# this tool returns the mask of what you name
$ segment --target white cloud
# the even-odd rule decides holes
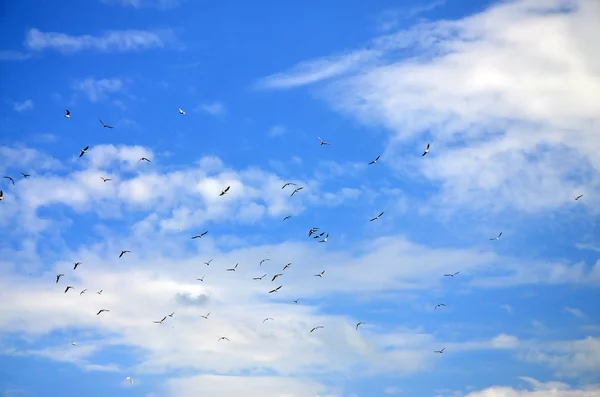
[[[568,307],[564,307],[563,310],[568,313],[576,317],[581,318],[585,318],[586,316],[580,309]]]
[[[223,115],[226,111],[224,104],[220,102],[217,101],[213,102],[207,103],[200,105],[196,110],[201,111],[210,114],[214,116],[219,116]]]
[[[168,30],[154,32],[139,30],[110,31],[98,36],[87,35],[73,36],[64,33],[50,32],[43,32],[35,28],[29,30],[26,35],[25,44],[27,48],[34,51],[55,50],[65,54],[73,53],[85,50],[95,50],[105,52],[115,52],[138,51],[158,47],[164,47],[172,38],[172,32]]]
[[[100,0],[104,3],[109,4],[114,4],[126,7],[132,7],[137,9],[146,7],[150,7],[162,9],[167,9],[176,7],[180,5],[180,0]]]
[[[76,82],[72,85],[73,90],[83,93],[91,102],[96,102],[105,98],[110,94],[121,92],[124,88],[124,84],[122,80],[117,78],[97,79],[90,77],[87,78]]]
[[[26,60],[30,58],[31,58],[32,54],[28,53],[24,53],[19,51],[5,50],[4,51],[0,51],[0,61],[19,61]]]
[[[520,389],[504,386],[494,386],[478,391],[473,391],[463,396],[466,397],[550,397],[596,397],[600,391],[600,387],[594,386],[572,388],[563,383],[557,382],[551,382],[545,383],[539,382],[531,378],[523,377],[521,378],[531,384],[533,388],[532,390]],[[448,395],[447,397],[454,397],[456,394],[452,396]]]
[[[579,377],[587,373],[595,373],[600,366],[600,338],[589,337],[575,341],[553,342],[537,346],[533,346],[520,356],[524,359],[533,362],[542,363],[547,365],[554,369],[559,376]]]
[[[276,137],[284,135],[287,131],[286,127],[282,125],[278,124],[273,126],[269,129],[268,134],[271,137]]]
[[[32,109],[34,106],[33,100],[28,99],[22,102],[15,102],[13,105],[13,109],[18,112],[21,112]]]

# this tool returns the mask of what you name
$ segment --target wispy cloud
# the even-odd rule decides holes
[[[278,124],[273,126],[269,129],[268,134],[271,137],[276,137],[284,135],[287,131],[286,127],[282,125]]]
[[[98,36],[86,35],[72,36],[65,33],[49,32],[43,32],[35,28],[29,30],[26,35],[25,42],[25,46],[29,49],[33,51],[55,50],[65,54],[73,53],[85,50],[95,50],[105,52],[118,52],[137,51],[160,47],[164,47],[173,37],[173,33],[169,30],[150,32],[152,31],[134,30],[110,31]]]
[[[108,94],[121,92],[124,88],[124,84],[122,80],[118,78],[99,79],[95,79],[91,77],[76,82],[72,85],[72,89],[83,94],[92,102],[96,102],[107,97]]]
[[[18,51],[4,50],[6,51],[0,51],[0,61],[20,61],[28,59],[32,57],[32,53],[25,53]]]
[[[24,112],[24,111],[32,109],[34,106],[33,100],[28,99],[22,102],[15,102],[13,105],[13,109],[18,112]]]
[[[177,7],[181,4],[181,0],[101,0],[101,3],[118,5],[126,7],[141,8],[149,7],[153,8],[166,9]]]
[[[212,102],[206,103],[199,105],[196,110],[210,114],[214,116],[221,116],[225,114],[226,110],[225,106],[222,102],[216,101]]]
[[[568,313],[574,316],[579,318],[583,318],[587,317],[580,309],[568,307],[564,307],[563,310]]]
[[[419,4],[412,7],[390,9],[383,12],[378,18],[379,27],[381,31],[386,32],[397,28],[400,20],[404,20],[412,18],[440,7],[446,4],[446,0],[438,0],[427,3]]]

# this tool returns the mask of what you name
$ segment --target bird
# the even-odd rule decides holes
[[[83,294],[86,293],[87,289],[83,289],[80,293],[81,296]]]
[[[361,321],[357,323],[356,326],[356,330],[358,330],[358,327],[361,325],[365,324],[365,323]]]
[[[221,192],[219,196],[223,196],[223,195],[227,194],[227,193],[229,190],[231,186],[227,186],[227,188],[226,188]]]
[[[277,273],[279,274],[275,274],[272,279],[271,281],[273,282],[273,281],[284,274],[280,273]]]
[[[168,315],[169,317],[173,318],[173,317],[175,313],[176,312],[172,312],[172,313]]]
[[[203,282],[205,277],[206,276],[202,276],[202,278],[198,278],[197,280]]]
[[[56,277],[56,283],[58,283],[60,279],[60,278],[64,276],[64,274],[60,273],[62,274],[58,274]]]
[[[308,237],[312,237],[310,236],[315,233],[320,229],[318,228],[311,228],[308,233]]]
[[[101,290],[97,292],[98,295],[102,295],[103,290]]]
[[[120,259],[125,253],[129,253],[132,251],[126,250],[122,250],[119,256]]]
[[[385,212],[381,212],[380,214],[373,218],[368,221],[370,222],[375,221],[380,219],[380,218],[384,213]]]
[[[426,155],[426,153],[427,155],[430,149],[430,144],[428,143],[426,148],[423,154],[422,153],[422,157]]]
[[[435,353],[440,353],[440,354],[444,352],[445,348],[440,349],[442,350],[437,350],[433,352]]]
[[[310,330],[310,334],[311,333],[316,330],[319,329],[325,328],[323,327],[325,326],[319,325],[314,327]]]
[[[444,274],[444,276],[449,277],[453,277],[461,272],[456,272],[454,273],[448,274]]]
[[[179,110],[179,114],[181,115],[185,115],[185,113],[181,108],[177,109]]]
[[[66,292],[67,294],[68,290],[73,289],[75,288],[71,286],[67,286],[64,292],[65,294]]]
[[[237,264],[232,268],[226,269],[228,271],[236,271],[237,268],[239,263],[235,263]]]
[[[272,318],[268,317],[264,319],[263,322],[263,323],[269,320],[275,320]]]
[[[293,301],[293,303],[298,304],[299,300],[300,299],[297,299]]]
[[[318,137],[321,146],[325,145],[329,145],[329,143],[325,141],[324,141],[319,137]]]
[[[87,146],[83,149],[80,152],[79,158],[80,156],[80,158],[88,151],[89,147],[89,145]]]
[[[291,185],[292,186],[297,186],[296,183],[292,183],[288,182],[289,183],[285,183],[282,187],[281,189],[285,189],[284,188]]]
[[[66,118],[70,118],[70,111],[67,109],[65,112],[65,113],[64,117]]]
[[[264,259],[262,259],[259,264],[259,266],[262,266],[263,263],[267,261],[270,261],[270,259],[268,258]]]
[[[380,155],[375,158],[375,159],[368,163],[368,165],[376,164],[380,158]]]
[[[130,384],[133,384],[134,382],[133,378],[132,378],[129,376],[128,375],[125,379],[129,381]]]
[[[313,238],[315,239],[319,239],[320,238],[326,233],[324,232],[323,232],[319,234],[314,236]]]
[[[111,311],[106,309],[102,309],[98,311],[96,315],[98,315],[104,312],[109,312]]]
[[[494,238],[490,238],[489,240],[499,240],[503,233],[501,231],[498,236]]]
[[[220,337],[218,340],[219,341],[224,340],[231,341],[226,337]]]
[[[270,291],[269,290],[269,294],[277,292],[282,288],[282,285],[281,285],[276,288]]]
[[[2,201],[4,199],[3,192],[4,191],[0,190],[0,201]]]
[[[157,324],[161,324],[166,320],[167,316],[163,317],[160,321],[153,321],[153,323]]]
[[[575,201],[579,200],[582,196],[583,198],[583,194],[578,195],[580,196],[575,197]]]
[[[201,238],[209,232],[207,231],[203,232],[202,234],[193,236],[191,239],[196,239]]]
[[[75,261],[73,270],[76,270],[77,267],[83,263],[79,262],[76,262]]]
[[[287,215],[289,216],[284,217],[283,220],[284,221],[285,221],[291,218],[291,216]]]
[[[98,119],[103,126],[103,128],[107,128],[111,129],[114,127],[109,125],[108,125],[103,122],[99,117]]]
[[[209,315],[212,313],[210,312],[208,312],[208,314],[204,316],[199,316],[205,319],[208,319]]]
[[[4,176],[3,178],[8,179],[12,182],[13,185],[15,185],[14,179],[12,177],[8,176]]]
[[[313,275],[316,277],[320,277],[322,278],[325,272],[325,271],[324,269],[321,273]]]
[[[292,265],[292,263],[288,263],[283,267],[282,271],[286,270],[288,268]]]
[[[261,280],[268,274],[264,273],[266,274],[262,274],[264,275],[260,277],[254,277],[253,280]]]
[[[21,172],[21,175],[25,178],[29,177],[32,175],[25,173]]]
[[[435,311],[437,308],[438,307],[444,306],[445,307],[446,305],[442,303],[437,304],[434,308]]]
[[[296,193],[303,189],[304,187],[301,187],[303,186],[297,188],[291,193],[290,197],[294,195]]]
[[[76,342],[72,341],[71,340],[71,345],[74,346],[76,346]]]
[[[113,179],[109,178],[102,177],[100,178],[104,181],[103,182],[111,181]]]
[[[151,162],[151,160],[149,160],[149,159],[145,157],[141,157],[138,161],[138,163],[142,161]]]
[[[327,243],[328,239],[328,235],[329,237],[328,233],[325,238],[322,240],[318,242],[322,243]]]
[[[208,262],[204,262],[208,267],[210,264],[213,260],[214,259],[210,259]]]

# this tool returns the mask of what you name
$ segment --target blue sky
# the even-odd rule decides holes
[[[411,396],[418,397],[544,397],[588,397],[600,392],[600,322],[598,309],[600,277],[600,63],[596,49],[598,3],[593,0],[529,0],[501,2],[407,1],[199,2],[188,0],[124,0],[62,1],[59,7],[26,0],[2,7],[0,172],[2,179],[0,259],[0,397],[104,396],[327,397]],[[330,236],[325,244],[306,236],[311,226]],[[291,198],[292,186],[281,188],[286,181],[305,187]],[[173,312],[161,325],[152,324]]]

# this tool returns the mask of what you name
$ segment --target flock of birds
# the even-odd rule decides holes
[[[329,233],[322,231],[317,227],[314,227],[308,230],[308,237],[318,240],[319,243],[327,243],[329,238]],[[295,187],[290,194],[290,198],[304,189],[304,187],[292,182],[286,182],[281,188],[282,190],[289,186]],[[283,266],[281,272],[273,274],[270,282],[275,282],[279,277],[283,276],[283,272],[291,267],[292,263],[288,263]],[[161,319],[152,323],[161,325],[169,318],[173,318],[176,312],[172,312]],[[309,334],[324,328],[324,325],[316,325],[310,329]],[[88,151],[90,147],[89,145],[80,150],[79,158],[83,157]],[[207,235],[208,231],[202,233],[191,237],[191,240],[200,239]],[[232,186],[228,186],[219,193],[219,196],[225,196],[230,190]],[[277,293],[283,286],[283,284],[269,290],[269,294]],[[369,220],[369,222],[373,222],[378,220],[384,215],[384,211]],[[99,118],[98,119],[103,128],[113,129],[114,127],[105,123]],[[56,275],[55,283],[59,285],[60,279],[66,275],[61,273]],[[233,273],[237,270],[239,263],[237,263],[232,267],[225,270]],[[122,250],[117,258],[121,258],[126,254],[131,253],[131,250]],[[374,160],[370,161],[367,165],[374,165],[379,161],[381,156],[377,156]],[[457,272],[444,274],[443,276],[453,278],[461,272]],[[104,313],[109,313],[110,309],[100,309],[95,315],[100,315]],[[268,275],[266,273],[259,277],[252,277],[256,281],[261,281]],[[502,237],[503,233],[501,231],[497,236],[488,240],[497,241]],[[429,142],[421,156],[426,156],[430,150]],[[330,144],[319,137],[320,146],[327,146]],[[4,176],[3,178],[8,180],[15,186],[15,180],[10,176]],[[313,276],[323,278],[325,274],[325,269]],[[65,295],[70,290],[75,288],[68,284],[64,290]],[[222,336],[216,341],[231,341],[227,336]],[[63,116],[68,119],[71,117],[71,112],[68,109]],[[362,325],[367,323],[360,321],[355,325],[356,331]],[[73,269],[74,272],[82,263],[75,261]],[[141,157],[138,162],[144,161],[149,163],[151,160],[145,157]],[[439,303],[435,305],[434,310],[440,307],[445,307],[445,303]],[[111,178],[101,177],[102,181],[106,183],[112,180]],[[205,315],[199,316],[207,320],[212,312],[209,312]],[[266,317],[263,321],[263,323],[274,320],[272,317]],[[0,189],[0,201],[4,200],[4,192]],[[21,172],[24,180],[32,175]],[[444,348],[432,352],[439,354],[444,353]],[[129,383],[133,384],[133,379],[129,376],[125,378]],[[260,261],[259,266],[271,259],[266,258]],[[82,295],[86,293],[88,289],[82,289],[78,295]],[[179,108],[179,115],[186,115],[185,111]],[[576,201],[582,198],[583,193],[574,198]],[[214,259],[204,262],[208,267]],[[103,290],[99,290],[95,293],[102,296]],[[282,219],[285,221],[292,217],[288,215]],[[196,280],[204,282],[205,276]],[[76,342],[72,340],[71,345],[76,346]],[[297,304],[299,299],[292,301]]]

